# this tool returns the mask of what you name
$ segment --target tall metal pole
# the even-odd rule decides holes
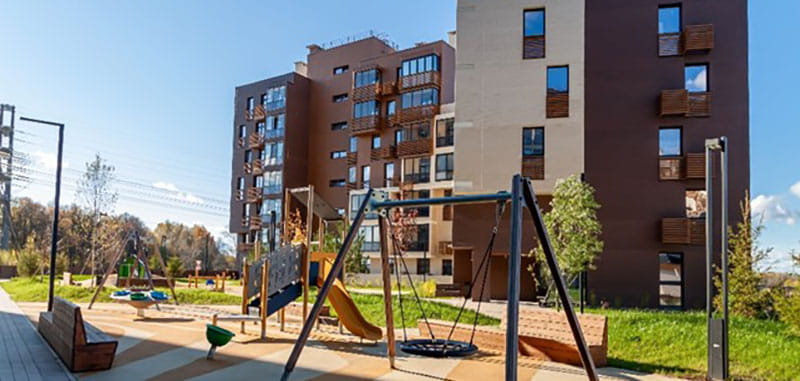
[[[720,173],[721,223],[721,238],[722,286],[723,316],[723,332],[724,337],[723,344],[723,374],[727,380],[729,373],[729,363],[728,359],[729,355],[728,331],[729,325],[728,290],[728,272],[729,268],[728,257],[728,148],[728,142],[727,137],[723,136],[720,139]]]
[[[521,262],[522,204],[522,179],[521,175],[515,175],[512,181],[511,204],[511,224],[508,266],[508,277],[506,347],[505,375],[506,381],[517,381],[518,334],[520,270]]]
[[[708,144],[705,145],[705,154],[706,176],[705,180],[706,198],[706,222],[705,226],[706,250],[706,309],[707,331],[707,365],[710,370],[713,363],[712,348],[713,344],[711,338],[713,311],[713,209],[713,186],[712,181],[713,173],[712,156],[712,151]]]
[[[8,148],[7,157],[3,157],[4,164],[2,171],[2,177],[1,181],[3,186],[2,193],[2,236],[0,239],[0,248],[7,250],[10,248],[11,228],[11,191],[13,168],[14,146],[15,106],[4,104],[0,106],[0,127],[2,128],[0,140],[5,138],[7,134],[8,144],[1,144],[3,148]],[[6,125],[6,112],[10,113],[10,123]]]

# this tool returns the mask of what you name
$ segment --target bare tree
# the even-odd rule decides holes
[[[118,198],[117,192],[113,190],[113,185],[116,179],[114,172],[115,168],[111,165],[97,153],[94,160],[85,164],[86,169],[82,176],[78,181],[78,188],[77,195],[79,202],[84,205],[90,210],[92,219],[92,225],[90,231],[90,259],[91,273],[94,279],[96,267],[96,234],[100,227],[101,217],[112,212]]]

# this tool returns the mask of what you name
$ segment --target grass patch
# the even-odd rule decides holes
[[[705,314],[701,312],[678,312],[635,310],[592,310],[591,312],[606,315],[609,319],[609,365],[628,369],[701,379],[706,374],[706,327]],[[730,327],[730,370],[735,380],[800,380],[800,369],[797,365],[800,358],[800,336],[792,335],[788,326],[780,322],[733,317]]]

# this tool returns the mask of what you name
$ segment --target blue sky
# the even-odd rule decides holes
[[[292,70],[292,62],[305,59],[306,46],[372,30],[384,32],[403,48],[416,42],[446,39],[446,32],[455,29],[455,0],[406,0],[401,7],[391,1],[252,1],[218,2],[207,1],[67,2],[30,0],[0,3],[0,102],[17,105],[19,115],[64,121],[67,125],[65,152],[65,202],[73,202],[75,178],[96,151],[116,165],[121,197],[117,209],[141,215],[150,226],[164,219],[206,224],[214,231],[224,231],[227,222],[234,86]],[[795,69],[800,61],[800,52],[785,43],[800,40],[800,30],[793,16],[800,14],[800,1],[750,1],[751,183],[754,205],[767,221],[762,243],[775,247],[774,260],[784,260],[789,249],[800,247],[800,185],[791,188],[800,181],[800,157],[796,149],[800,134],[795,113],[800,82]],[[43,202],[52,199],[51,173],[55,147],[54,129],[18,123],[17,148],[30,159],[19,164],[31,182],[15,184],[15,196],[29,195]]]

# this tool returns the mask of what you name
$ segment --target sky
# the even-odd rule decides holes
[[[137,214],[151,227],[163,220],[205,224],[216,236],[227,230],[233,126],[234,87],[293,70],[293,62],[305,59],[307,44],[323,43],[372,30],[385,33],[403,49],[417,42],[446,39],[446,32],[455,29],[455,0],[405,0],[402,7],[391,1],[188,1],[61,1],[6,1],[0,2],[0,102],[17,105],[17,115],[51,120],[66,123],[63,203],[75,203],[75,184],[86,162],[98,153],[116,167],[120,198],[115,211]],[[800,52],[784,42],[800,40],[800,30],[794,16],[800,13],[800,2],[788,0],[750,1],[749,38],[751,141],[751,190],[756,217],[765,224],[761,245],[775,248],[770,259],[774,269],[789,270],[788,251],[800,248],[800,157],[796,149],[800,136],[795,110],[800,101],[800,77],[797,73]],[[13,184],[14,197],[28,196],[42,202],[52,201],[56,138],[55,128],[19,122],[14,146],[22,156],[14,168],[22,179]]]

